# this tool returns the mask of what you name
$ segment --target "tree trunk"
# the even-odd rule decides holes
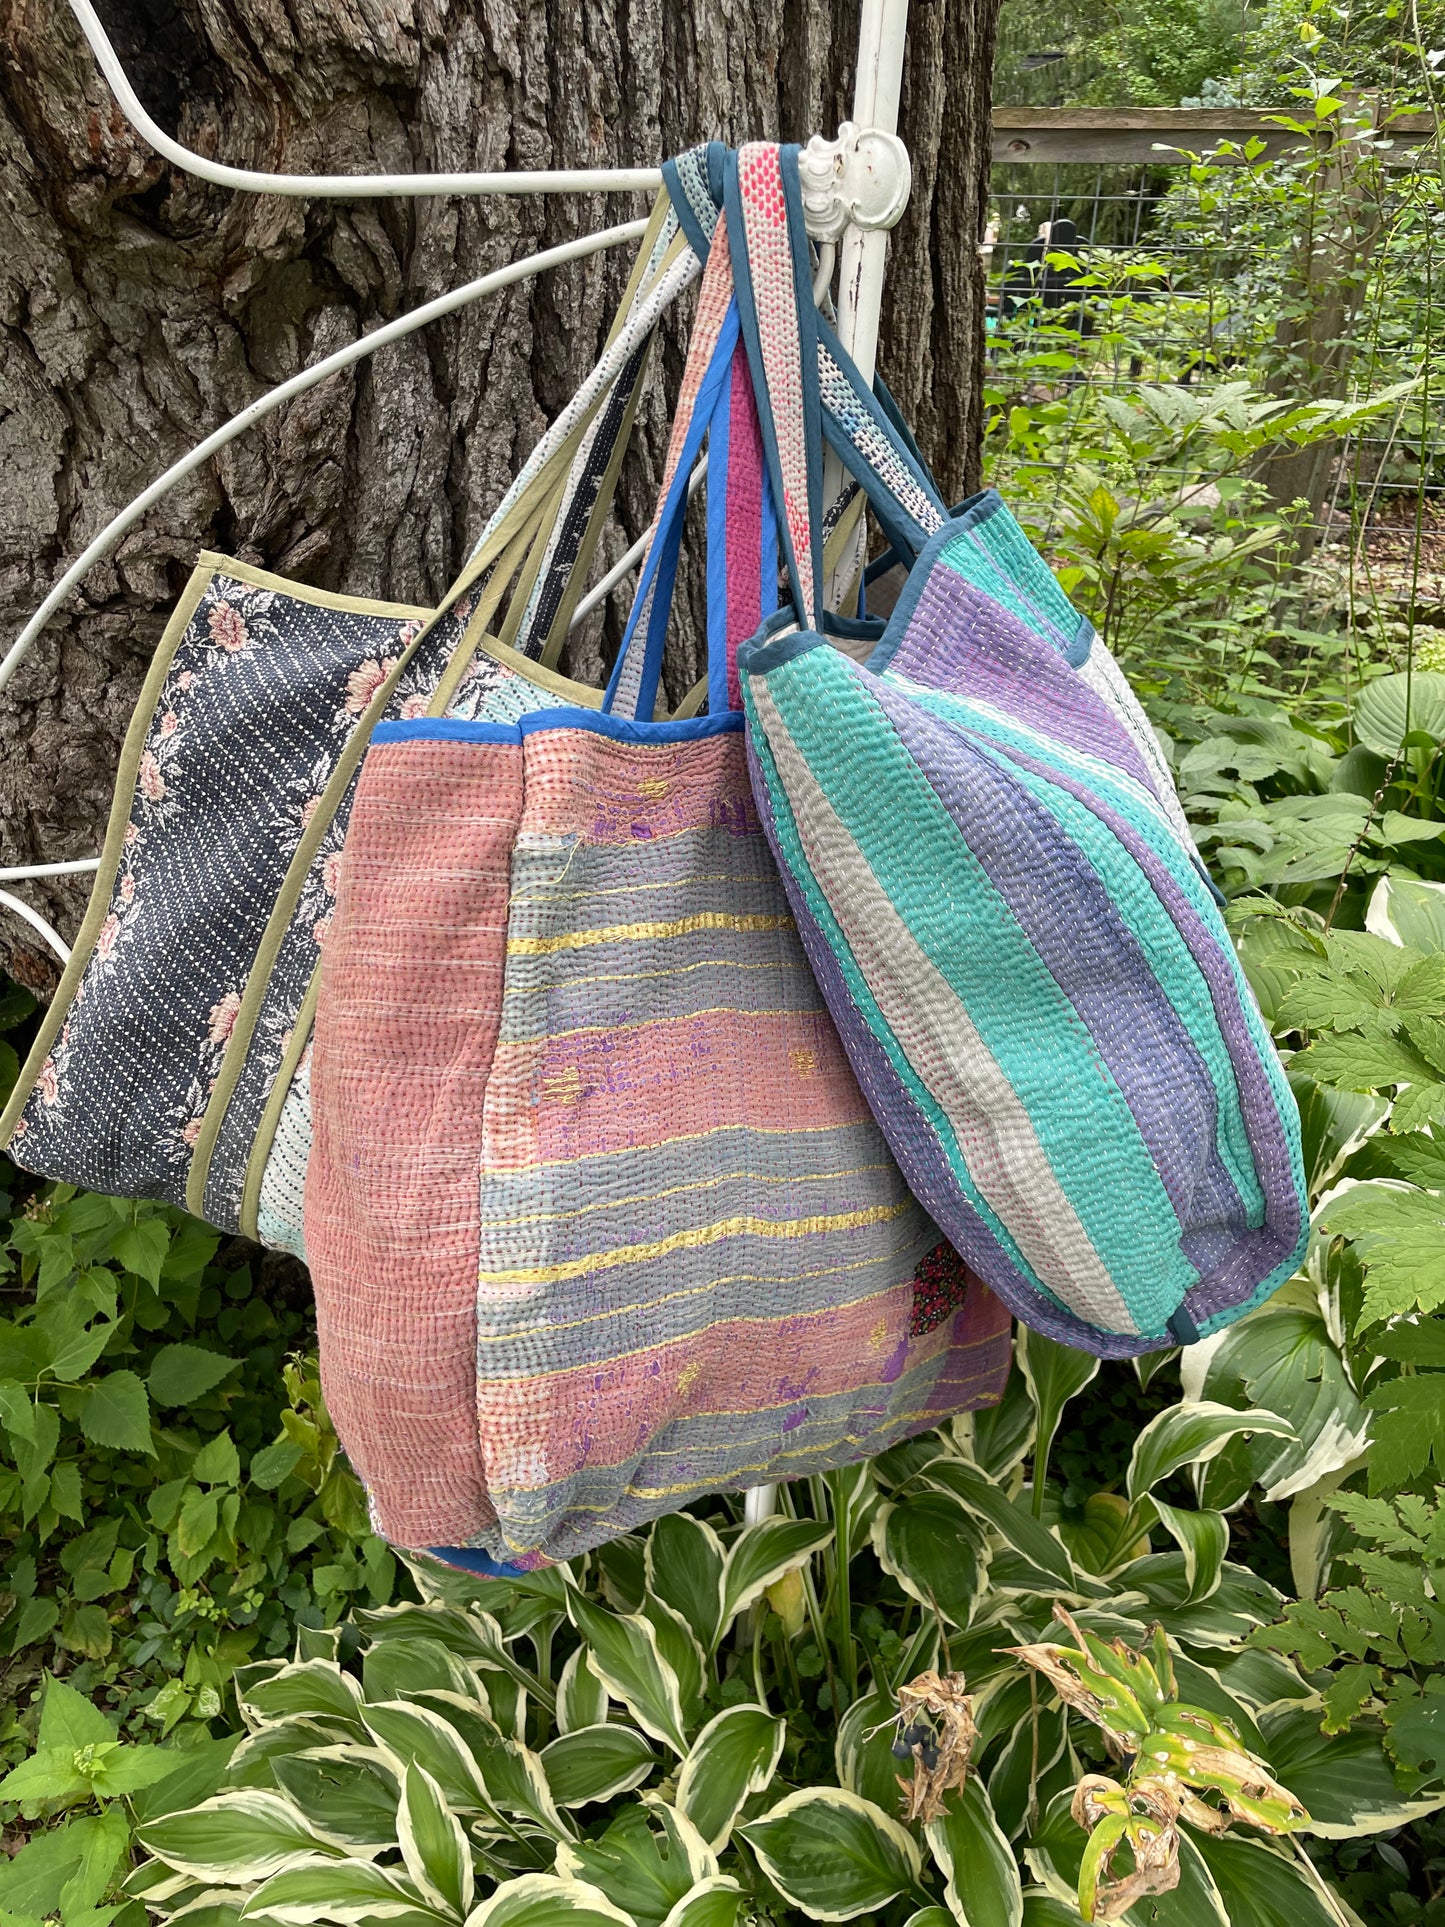
[[[7,643],[63,567],[120,507],[201,437],[277,382],[382,322],[519,255],[646,210],[639,197],[315,202],[229,193],[161,163],[121,117],[63,0],[0,0],[0,600]],[[199,548],[218,549],[308,582],[385,599],[427,602],[443,592],[515,470],[597,355],[629,263],[610,252],[506,291],[391,346],[281,410],[165,499],[88,578],[0,699],[0,865],[96,854],[121,740],[148,658]],[[186,145],[237,166],[327,173],[650,164],[699,140],[831,135],[848,110],[857,0],[619,0],[615,8],[548,0],[97,0],[141,100]],[[996,0],[913,0],[901,130],[914,159],[913,201],[891,244],[881,365],[950,496],[977,484],[983,299],[977,252],[987,182],[988,90]],[[663,396],[680,371],[683,316],[674,316],[653,369],[604,564],[649,522],[668,428]],[[0,915],[0,965],[42,993],[55,982],[53,961],[24,924]],[[65,935],[80,921],[87,878],[19,886]],[[617,633],[617,612],[578,637],[571,672],[596,681]]]

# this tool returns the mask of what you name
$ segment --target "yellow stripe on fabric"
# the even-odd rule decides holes
[[[846,1169],[803,1173],[794,1172],[772,1173],[748,1169],[737,1169],[652,1192],[605,1198],[589,1204],[570,1205],[557,1211],[543,1211],[520,1214],[509,1211],[502,1217],[480,1219],[484,1229],[576,1219],[591,1213],[641,1205],[711,1189],[741,1179],[763,1185],[787,1185],[836,1181],[888,1169],[887,1159],[874,1163]],[[575,1160],[558,1160],[551,1168],[559,1170],[570,1166]]]
[[[668,1256],[677,1251],[701,1248],[744,1236],[796,1239],[836,1231],[856,1229],[893,1220],[916,1208],[910,1196],[898,1204],[869,1207],[859,1211],[772,1222],[746,1214],[679,1232],[665,1239],[621,1247],[548,1266],[495,1271],[479,1270],[479,1282],[527,1284],[561,1282],[597,1271]]]
[[[806,1269],[792,1268],[776,1275],[753,1271],[730,1273],[651,1299],[615,1304],[561,1322],[554,1320],[534,1327],[517,1327],[493,1336],[478,1333],[478,1356],[484,1347],[510,1346],[523,1339],[542,1338],[550,1343],[559,1334],[640,1314],[651,1316],[662,1306],[711,1296],[716,1290],[741,1283],[757,1286],[795,1284],[817,1278],[832,1279],[895,1261],[914,1239],[906,1238],[902,1246],[876,1252],[847,1264],[831,1261]],[[578,1369],[576,1360],[559,1365],[555,1372],[533,1370],[523,1374],[497,1374],[478,1380],[494,1386],[516,1385],[565,1376]],[[842,1301],[828,1308],[830,1312],[846,1311],[873,1298],[882,1297],[912,1279],[908,1278],[865,1290],[858,1299]],[[650,1355],[660,1341],[649,1339],[631,1350],[611,1355],[609,1364]],[[798,1315],[790,1312],[772,1319],[756,1314],[739,1314],[726,1322],[745,1322],[753,1325],[784,1323]],[[664,1342],[678,1343],[697,1334],[691,1333]]]
[[[823,1013],[817,1008],[799,1011],[785,1007],[763,1009],[726,1005],[707,1007],[703,1009],[643,1018],[632,1024],[609,1023],[546,1031],[544,1035],[507,1036],[499,1039],[497,1053],[532,1051],[540,1044],[555,1045],[571,1039],[605,1036],[627,1037],[659,1028],[706,1019],[736,1017],[754,1020],[769,1018],[793,1018],[816,1019]],[[519,991],[537,997],[560,990],[564,985],[549,982],[542,986],[519,986]],[[727,959],[710,959],[698,967],[711,969],[732,967]],[[666,977],[681,976],[683,970],[652,973]]]
[[[740,915],[718,912],[704,912],[668,922],[647,922],[608,926],[585,931],[568,932],[553,937],[508,939],[507,956],[542,955],[618,942],[668,938],[715,930],[751,934],[795,929],[792,916],[774,914]]]

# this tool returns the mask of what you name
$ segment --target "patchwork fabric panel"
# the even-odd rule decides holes
[[[819,996],[751,798],[740,733],[655,745],[536,716],[514,734],[482,725],[462,762],[459,724],[383,729],[371,757],[411,755],[412,806],[428,837],[369,886],[386,915],[330,952],[316,1036],[316,1145],[306,1207],[306,1241],[322,1298],[322,1249],[339,1238],[341,1213],[322,1225],[322,1203],[350,1183],[358,1148],[378,1201],[402,1201],[396,1264],[376,1253],[328,1303],[322,1331],[328,1402],[384,1533],[406,1544],[471,1545],[512,1566],[565,1559],[697,1495],[841,1465],[999,1395],[1008,1367],[1008,1317],[976,1279],[917,1331],[917,1275],[941,1240],[899,1175]],[[404,1452],[363,1389],[380,1383],[394,1412],[398,1376],[423,1363],[433,1322],[459,1317],[464,1277],[477,1344],[472,1422],[485,1478],[472,1489],[472,1531],[438,1530],[457,1510],[418,1517],[417,1492],[451,1447],[453,1401],[430,1386]],[[387,1013],[408,1010],[394,985],[430,983],[443,922],[472,975],[469,1029],[428,1002],[426,1049],[411,1043],[389,1081],[387,1140],[350,1120],[362,1106],[360,1030],[351,1038],[349,1082],[328,1084],[328,998],[351,963],[381,1021],[365,1043],[397,1067]],[[470,891],[468,916],[437,912],[437,872]],[[460,1182],[470,1149],[470,1227],[460,1221]],[[490,871],[502,834],[512,836],[506,879]],[[440,1064],[454,1068],[453,1096],[435,1096]],[[425,1227],[452,1254],[432,1269]],[[369,762],[349,864],[373,781]],[[427,801],[449,797],[447,824]],[[425,752],[438,776],[422,785]]]

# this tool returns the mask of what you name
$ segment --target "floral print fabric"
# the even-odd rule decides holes
[[[10,1153],[23,1167],[103,1192],[184,1203],[193,1156],[228,1052],[258,949],[294,855],[320,804],[322,792],[369,702],[416,635],[422,612],[373,605],[333,607],[292,594],[281,584],[204,564],[205,587],[169,663],[141,746],[122,851],[108,909],[69,1012],[15,1129]],[[205,1214],[223,1230],[237,1230],[245,1172],[261,1116],[289,1044],[329,926],[350,804],[349,790],[322,838],[275,960],[209,1170]],[[460,604],[424,639],[387,707],[393,717],[422,715],[466,621]]]

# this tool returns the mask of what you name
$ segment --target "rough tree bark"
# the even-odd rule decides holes
[[[123,121],[63,0],[0,0],[0,636],[7,642],[63,566],[137,491],[202,436],[277,381],[392,316],[528,251],[645,210],[640,198],[312,203],[216,190],[164,166]],[[99,10],[146,107],[186,144],[233,165],[327,172],[646,164],[702,138],[805,137],[844,118],[856,40],[857,0],[312,0],[98,0]],[[628,264],[609,254],[493,297],[386,350],[293,403],[172,494],[89,578],[0,701],[0,864],[95,854],[122,735],[150,653],[199,547],[217,548],[306,581],[373,596],[425,602],[442,592],[516,467],[596,356]],[[988,156],[988,86],[997,0],[912,0],[902,131],[915,163],[913,202],[892,243],[881,364],[948,491],[976,484],[983,303],[977,256]],[[681,316],[654,371],[624,481],[613,555],[649,520],[667,428],[662,393],[680,367]],[[0,913],[0,964],[42,993],[55,981],[51,958],[17,918]],[[63,933],[79,922],[87,887],[74,879],[21,887]],[[572,671],[596,677],[616,619],[581,640]]]

